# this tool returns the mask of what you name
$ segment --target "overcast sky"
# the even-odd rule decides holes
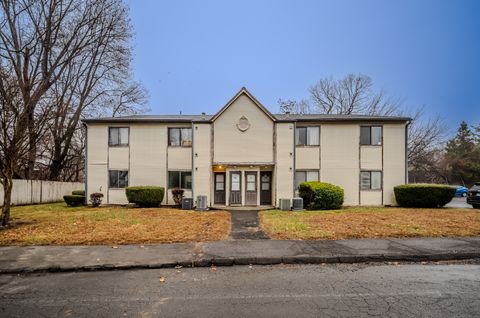
[[[424,105],[429,116],[440,115],[453,132],[463,118],[472,124],[480,124],[480,1],[419,1],[352,0],[312,1],[293,0],[289,1],[187,1],[127,0],[136,35],[135,39],[134,76],[143,83],[150,93],[149,104],[153,114],[185,114],[214,113],[226,103],[242,86],[246,86],[271,112],[278,112],[278,99],[300,99],[308,96],[308,87],[323,77],[341,78],[350,73],[363,73],[372,77],[378,88],[402,99],[405,108],[415,109]]]

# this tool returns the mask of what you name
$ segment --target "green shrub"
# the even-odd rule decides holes
[[[64,195],[63,198],[65,202],[68,206],[72,206],[72,207],[84,205],[85,203],[85,196],[79,195]]]
[[[73,192],[72,190],[72,195],[86,196],[85,195],[85,190],[74,190]]]
[[[130,203],[134,203],[141,207],[158,207],[163,200],[164,196],[164,188],[156,186],[134,186],[126,188],[126,194],[127,198]]]
[[[403,207],[433,208],[441,207],[451,201],[455,194],[456,189],[447,185],[429,184],[405,184],[405,185],[394,186],[394,192],[397,203]]]
[[[299,185],[299,194],[303,199],[305,209],[314,210],[321,210],[338,209],[342,206],[344,199],[344,190],[338,186],[327,183],[313,181],[309,182],[304,182]]]

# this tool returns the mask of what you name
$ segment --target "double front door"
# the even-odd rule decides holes
[[[242,205],[242,198],[244,195],[244,205],[258,205],[258,196],[260,196],[260,205],[270,205],[272,201],[272,193],[271,189],[272,183],[272,173],[269,171],[256,172],[258,171],[244,171],[244,180],[241,171],[229,171],[229,191],[228,195],[229,201],[229,205]],[[226,204],[226,189],[225,185],[226,179],[226,174],[223,172],[215,172],[214,199],[215,204]],[[243,182],[246,184],[242,187]]]

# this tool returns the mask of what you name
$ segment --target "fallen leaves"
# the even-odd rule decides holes
[[[165,283],[166,282],[166,278],[163,276],[162,275],[159,279],[160,284],[161,283]]]
[[[97,245],[101,244],[108,245],[115,249],[121,244],[142,244],[139,248],[145,248],[145,244],[199,241],[213,241],[227,238],[230,230],[230,214],[224,211],[197,212],[166,208],[157,208],[141,209],[116,206],[110,206],[97,208],[83,207],[69,208],[63,203],[55,203],[30,206],[13,206],[11,211],[15,226],[4,230],[0,230],[0,245]]]
[[[301,240],[324,239],[380,238],[389,237],[442,237],[465,236],[480,236],[480,213],[471,209],[418,209],[367,207],[352,207],[340,210],[330,211],[285,212],[275,211],[266,211],[261,213],[262,226],[269,236],[276,239],[297,239]]]

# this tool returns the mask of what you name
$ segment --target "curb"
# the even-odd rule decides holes
[[[263,257],[250,257],[206,258],[202,258],[190,261],[159,263],[141,264],[128,264],[124,265],[106,264],[78,266],[60,266],[56,265],[31,268],[27,267],[10,269],[0,269],[0,275],[5,274],[57,273],[64,272],[82,272],[103,271],[126,270],[151,269],[172,268],[180,266],[186,268],[220,266],[247,265],[266,265],[289,264],[342,264],[391,262],[389,261],[402,262],[448,261],[461,260],[480,259],[480,252],[472,252],[470,253],[441,253],[418,255],[394,255],[376,254],[356,256],[352,255],[334,256],[309,256]]]

